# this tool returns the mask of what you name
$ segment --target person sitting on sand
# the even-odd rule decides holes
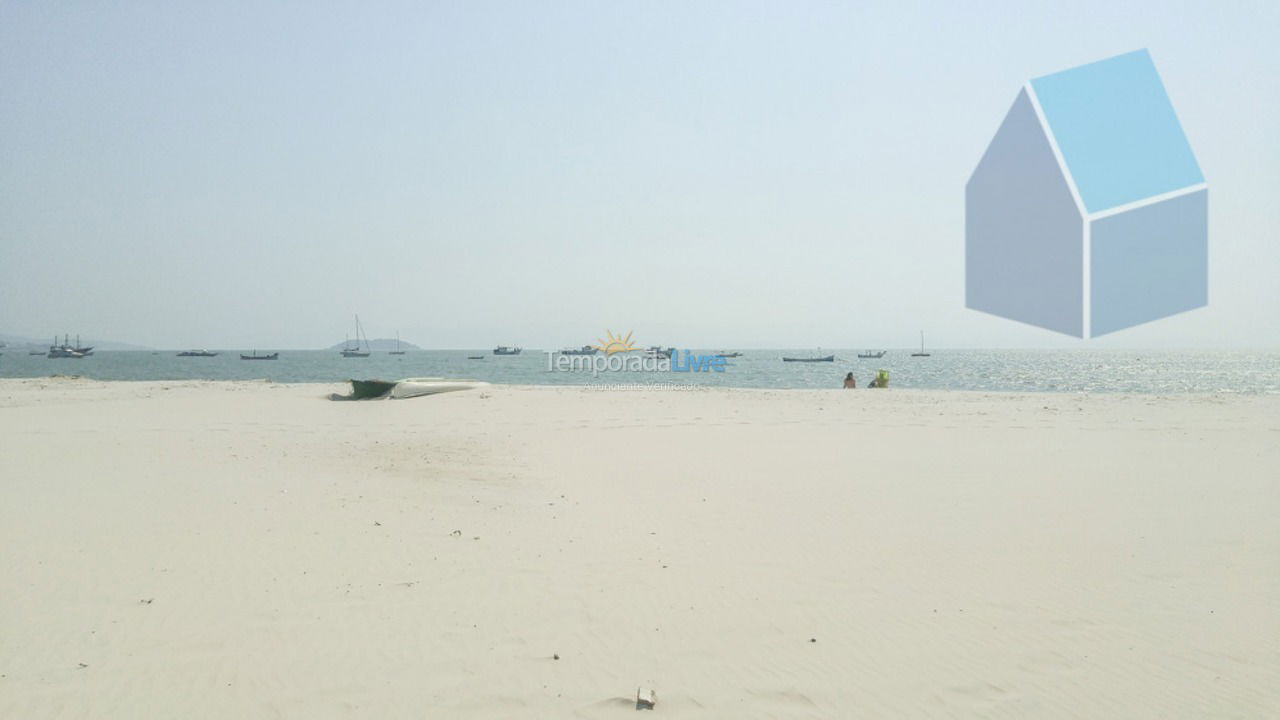
[[[843,389],[856,389],[856,381],[854,377],[851,372],[846,375],[843,384]]]

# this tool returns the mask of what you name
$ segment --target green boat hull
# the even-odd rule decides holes
[[[351,382],[353,390],[351,398],[356,399],[369,399],[387,396],[397,383],[396,381],[367,380],[358,380],[352,379]]]

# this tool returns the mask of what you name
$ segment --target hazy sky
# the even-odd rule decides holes
[[[1280,2],[1007,2],[669,3],[0,3],[0,332],[43,337],[63,332],[163,347],[317,347],[342,340],[359,312],[370,336],[394,336],[433,348],[581,345],[612,330],[634,330],[638,343],[704,347],[908,347],[923,328],[934,347],[1277,347],[1280,341]],[[963,186],[1023,83],[1033,77],[1143,47],[1150,48],[1210,189],[1210,307],[1085,342],[964,309]]]

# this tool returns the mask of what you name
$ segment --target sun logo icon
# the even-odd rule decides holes
[[[608,357],[616,353],[635,351],[632,341],[632,332],[628,332],[625,337],[620,335],[615,337],[610,330],[606,330],[607,335],[607,339],[598,339],[600,344],[596,346],[597,349],[604,352]]]

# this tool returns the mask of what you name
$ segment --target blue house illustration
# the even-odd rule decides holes
[[[1140,50],[1031,80],[1019,93],[966,186],[966,307],[1082,338],[1098,336],[1207,305],[1207,187],[1148,51]]]

